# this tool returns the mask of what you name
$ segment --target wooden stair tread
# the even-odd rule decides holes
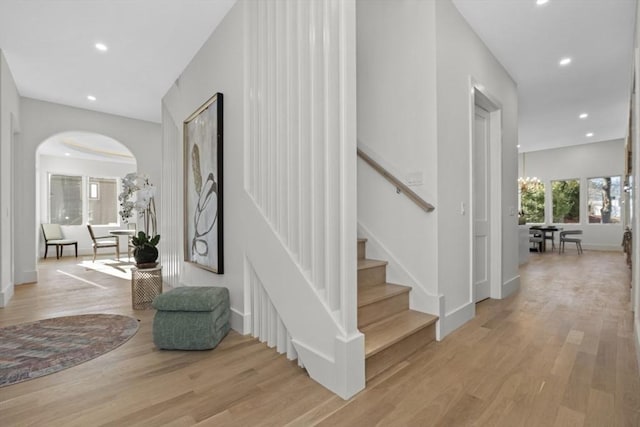
[[[374,285],[358,288],[358,307],[362,307],[403,293],[408,293],[411,291],[411,287],[388,283],[384,283],[382,284]]]
[[[357,241],[358,242],[366,243],[367,242],[367,238],[358,238]]]
[[[358,259],[357,266],[358,270],[362,270],[381,266],[385,266],[389,263],[386,261],[370,259]]]
[[[365,336],[365,357],[367,358],[372,356],[400,341],[414,333],[424,328],[429,326],[437,321],[437,316],[411,310],[407,310],[388,318],[371,324],[361,329],[361,331]]]

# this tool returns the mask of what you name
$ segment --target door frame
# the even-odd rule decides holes
[[[469,239],[469,258],[471,267],[469,271],[469,298],[475,305],[474,266],[475,255],[474,250],[474,238],[475,232],[474,219],[475,215],[472,195],[474,170],[473,145],[475,109],[476,105],[489,112],[490,137],[488,154],[489,172],[490,213],[489,228],[489,248],[490,264],[489,268],[490,292],[490,299],[502,299],[502,221],[503,212],[502,203],[502,103],[487,91],[486,87],[470,76],[469,119],[469,213],[470,232]]]
[[[478,103],[477,98],[474,110],[471,161],[474,167],[470,171],[472,179],[470,203],[476,203],[470,211],[472,215],[473,257],[472,269],[473,283],[473,299],[475,303],[491,297],[492,257],[491,245],[492,209],[490,198],[493,192],[491,185],[492,180],[491,173],[492,160],[490,153],[492,140],[491,113]],[[477,203],[483,200],[484,207],[481,213]],[[483,278],[479,278],[479,270],[484,272]],[[483,244],[479,244],[478,238],[482,239]],[[481,117],[482,123],[478,122]],[[479,198],[480,194],[484,197]]]

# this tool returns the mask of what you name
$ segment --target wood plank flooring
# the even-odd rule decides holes
[[[9,306],[0,310],[0,326],[57,316],[94,312],[119,313],[140,318],[140,329],[136,336],[116,350],[78,366],[47,376],[0,389],[0,426],[128,426],[191,425],[224,426],[376,426],[640,426],[640,386],[629,306],[629,274],[622,253],[586,251],[583,255],[548,253],[533,256],[522,272],[522,290],[504,301],[486,300],[477,306],[477,317],[441,342],[431,343],[400,364],[370,381],[368,388],[349,401],[343,401],[307,377],[305,371],[256,340],[231,332],[216,350],[200,352],[156,351],[151,341],[152,311],[132,311],[129,281],[81,267],[73,257],[39,263],[40,283],[19,286]]]

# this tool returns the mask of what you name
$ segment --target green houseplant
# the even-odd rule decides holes
[[[126,224],[134,215],[134,210],[143,220],[144,231],[140,231],[131,238],[131,243],[134,247],[133,253],[137,266],[143,268],[155,267],[157,264],[158,252],[157,245],[160,240],[160,235],[156,233],[157,224],[154,197],[155,191],[155,187],[151,184],[148,176],[143,174],[131,173],[125,176],[122,180],[122,191],[118,197],[121,207],[120,214],[122,219]]]
[[[140,231],[137,236],[132,237],[131,241],[134,248],[133,254],[137,265],[140,267],[155,267],[158,256],[158,252],[157,245],[160,239],[160,235],[157,234],[150,238],[144,231]]]

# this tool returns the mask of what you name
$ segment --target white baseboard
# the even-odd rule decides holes
[[[294,339],[292,341],[298,354],[298,357],[311,377],[313,379],[345,400],[349,399],[365,387],[365,371],[364,334],[358,333],[349,338],[335,337],[335,360],[323,353]]]
[[[231,328],[241,334],[246,335],[251,332],[250,324],[251,326],[251,314],[244,314],[237,310],[232,307],[231,310]]]
[[[501,296],[502,299],[506,298],[520,289],[520,275],[518,275],[510,279],[504,283],[503,282]]]
[[[468,302],[446,314],[440,318],[440,340],[467,322],[475,317],[475,302]]]
[[[13,296],[14,294],[14,283],[9,283],[6,288],[1,290],[0,293],[0,308],[6,307]]]
[[[445,322],[441,315],[439,316],[436,325],[436,340],[441,341],[446,334],[443,333],[443,329]],[[438,302],[438,313],[445,313],[445,297],[440,294]]]
[[[623,253],[622,247],[619,245],[609,245],[587,244],[583,243],[581,247],[585,250],[608,251],[618,252]],[[573,250],[576,251],[576,244],[566,243],[565,246],[565,252]]]

